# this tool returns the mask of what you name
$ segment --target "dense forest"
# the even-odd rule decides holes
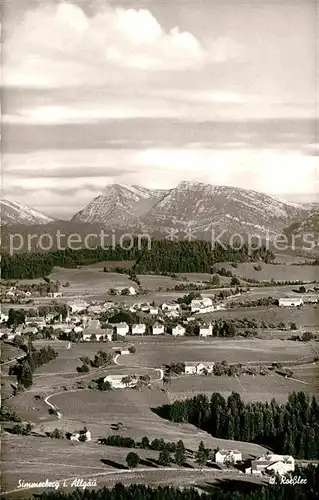
[[[149,250],[145,241],[138,245],[138,240],[131,249],[118,246],[112,248],[80,249],[74,250],[68,249],[45,253],[33,253],[29,252],[11,255],[3,253],[1,267],[1,278],[5,280],[40,278],[49,275],[52,271],[54,266],[69,268],[105,261],[134,261],[133,273],[153,273],[204,272],[211,273],[214,264],[222,262],[240,262],[262,258],[265,262],[272,258],[272,254],[264,248],[258,248],[251,253],[246,245],[239,249],[229,246],[216,244],[213,249],[209,242],[199,241],[189,242],[185,241],[173,242],[165,241],[153,241]]]
[[[286,485],[278,483],[261,487],[258,485],[251,485],[247,482],[241,481],[221,480],[213,485],[206,484],[205,488],[206,492],[201,492],[194,488],[179,489],[167,486],[162,486],[155,488],[140,484],[132,485],[127,487],[122,484],[117,484],[111,489],[103,488],[98,490],[78,489],[69,493],[65,493],[61,491],[52,491],[39,494],[33,497],[39,500],[314,500],[319,498],[319,467],[310,466],[305,469],[296,469],[294,476],[299,477],[303,482],[302,484]]]
[[[289,395],[287,403],[280,405],[273,399],[270,403],[266,402],[258,402],[244,403],[241,399],[239,394],[233,392],[226,400],[220,393],[213,393],[210,399],[204,395],[198,395],[192,398],[181,401],[176,401],[170,405],[163,406],[155,410],[160,416],[174,422],[185,422],[190,423],[218,438],[251,442],[266,446],[278,453],[291,455],[296,458],[314,460],[319,459],[319,406],[315,397],[311,398],[304,392],[293,393]]]

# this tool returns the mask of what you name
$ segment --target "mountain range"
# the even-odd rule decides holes
[[[267,235],[277,234],[293,223],[300,223],[318,212],[318,204],[297,204],[279,198],[255,191],[226,186],[218,186],[197,182],[182,182],[174,188],[165,190],[147,188],[135,185],[113,184],[107,185],[101,194],[96,197],[85,207],[74,215],[69,222],[69,226],[83,224],[88,225],[93,224],[101,227],[112,228],[131,233],[138,231],[161,234],[171,230],[199,232],[209,231],[213,229],[229,234],[233,233]],[[1,219],[3,224],[48,225],[52,226],[53,219],[19,203],[2,200],[1,205]]]
[[[120,184],[107,185],[102,194],[94,199],[82,210],[73,216],[72,220],[76,221],[100,223],[109,227],[117,227],[128,231],[139,230],[154,232],[165,232],[173,228],[180,231],[190,230],[201,232],[212,230],[223,230],[228,233],[240,232],[247,234],[259,234],[263,233],[276,234],[291,223],[307,217],[314,209],[309,206],[290,202],[255,191],[225,186],[218,186],[197,182],[182,182],[174,188],[169,190],[154,190],[143,188],[139,186],[128,186]]]

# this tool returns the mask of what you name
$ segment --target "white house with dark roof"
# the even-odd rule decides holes
[[[151,306],[149,312],[150,315],[155,316],[159,314],[159,308],[157,307]]]
[[[77,300],[79,301],[69,302],[67,304],[70,309],[71,313],[76,313],[86,311],[89,306],[90,305],[86,302],[82,300]]]
[[[161,307],[163,312],[172,312],[172,311],[176,312],[180,311],[180,304],[175,303],[171,302],[173,303],[163,303]]]
[[[240,451],[236,450],[224,450],[224,449],[216,452],[215,457],[215,462],[218,463],[224,464],[225,462],[230,461],[234,463],[242,462],[242,454]]]
[[[164,324],[162,323],[156,322],[152,327],[152,334],[155,335],[160,335],[164,334],[165,330]]]
[[[186,331],[185,327],[182,325],[179,324],[172,328],[172,335],[175,336],[184,336]]]
[[[304,303],[303,299],[302,298],[292,297],[284,297],[279,299],[279,306],[282,307],[299,307],[303,305]]]
[[[116,331],[117,335],[122,336],[126,336],[129,332],[129,325],[125,322],[120,323],[116,324]]]
[[[204,323],[200,326],[199,331],[199,336],[202,337],[212,336],[213,330],[212,325],[209,323]]]
[[[282,455],[274,454],[269,452],[256,459],[251,462],[251,467],[245,470],[246,473],[256,474],[260,474],[265,473],[273,474],[273,473],[282,475],[286,474],[295,470],[295,462],[293,457],[288,455]]]
[[[120,295],[124,295],[126,291],[127,293],[127,295],[136,295],[137,293],[136,289],[132,286],[117,286],[114,288],[115,294]]]
[[[214,362],[185,362],[185,374],[193,375],[199,375],[208,374],[213,372],[214,364]]]
[[[143,323],[139,323],[141,324],[133,324],[132,327],[132,335],[141,335],[145,334],[146,330],[146,325]]]

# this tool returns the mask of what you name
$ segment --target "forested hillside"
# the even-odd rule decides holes
[[[29,279],[47,276],[52,272],[54,266],[70,268],[106,261],[132,261],[136,262],[133,270],[137,273],[161,273],[166,272],[170,273],[187,272],[212,272],[212,266],[219,262],[240,262],[262,258],[263,260],[268,261],[273,257],[270,251],[263,248],[255,249],[251,255],[246,245],[239,249],[229,246],[216,244],[213,248],[209,242],[202,241],[188,242],[184,241],[178,242],[173,242],[165,241],[153,241],[150,250],[147,246],[147,242],[143,242],[143,245],[134,244],[131,249],[118,246],[111,248],[82,249],[74,250],[67,249],[48,253],[22,253],[11,255],[3,253],[1,265],[1,278],[5,280],[14,279]]]
[[[185,422],[190,423],[218,438],[257,443],[273,449],[276,453],[288,454],[300,459],[319,460],[319,406],[314,396],[311,401],[309,396],[302,392],[289,394],[288,403],[280,405],[273,399],[270,404],[266,402],[260,402],[244,403],[238,393],[232,393],[226,400],[220,393],[213,393],[210,399],[204,395],[200,395],[159,408],[155,411],[162,417],[175,422]]]

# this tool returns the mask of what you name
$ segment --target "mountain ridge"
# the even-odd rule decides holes
[[[23,224],[27,225],[42,224],[46,224],[54,221],[54,219],[32,208],[17,201],[10,201],[6,199],[2,199],[0,202],[0,224]]]
[[[281,231],[292,223],[307,216],[310,212],[310,208],[298,203],[290,202],[277,197],[251,190],[226,186],[213,185],[200,182],[182,181],[174,188],[166,190],[155,190],[135,185],[131,186],[120,184],[113,184],[106,186],[101,195],[95,198],[82,210],[73,216],[72,220],[103,223],[119,228],[123,228],[123,224],[131,230],[139,229],[163,232],[172,229],[206,231],[213,229],[220,229],[230,233],[243,232],[250,234],[257,231],[273,235]]]

